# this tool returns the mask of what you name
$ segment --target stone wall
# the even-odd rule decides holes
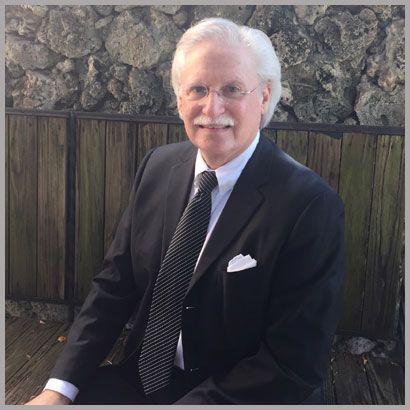
[[[177,115],[175,98],[170,84],[170,67],[176,43],[184,31],[194,23],[205,17],[221,16],[265,31],[272,41],[282,64],[283,76],[283,95],[274,116],[275,121],[289,121],[404,126],[404,6],[171,6],[52,6],[6,6],[6,106],[44,110],[50,109],[142,114]]]

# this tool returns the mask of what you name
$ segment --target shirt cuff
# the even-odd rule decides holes
[[[55,391],[65,396],[71,400],[72,402],[75,399],[79,391],[77,387],[70,383],[66,381],[54,378],[50,378],[47,382],[43,390],[47,389]]]

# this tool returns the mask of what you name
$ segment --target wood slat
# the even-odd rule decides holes
[[[38,117],[39,160],[38,183],[38,261],[37,296],[47,298],[64,299],[65,260],[66,224],[66,165],[67,145],[66,140],[67,124],[65,118],[50,118]]]
[[[375,403],[379,404],[394,405],[405,405],[405,376],[404,369],[396,363],[384,358],[374,357],[369,356],[365,367],[369,382],[370,390]]]
[[[7,361],[5,367],[5,373],[7,381],[6,385],[7,389],[11,389],[16,382],[17,384],[19,380],[15,376],[22,367],[33,358],[42,347],[45,344],[51,339],[55,342],[60,333],[61,323],[46,322],[43,324],[36,320],[31,320],[30,327],[25,329],[24,333],[21,333],[16,342],[9,345],[6,349],[6,353]]]
[[[6,335],[5,340],[6,346],[6,350],[13,344],[17,342],[22,336],[27,333],[31,327],[34,321],[32,318],[11,318],[6,320]]]
[[[399,136],[380,136],[377,141],[377,150],[370,227],[368,261],[366,272],[366,282],[362,326],[363,331],[372,336],[389,337],[394,337],[398,304],[400,278],[399,273],[399,263],[402,246],[403,222],[403,216],[404,194],[403,185],[400,181],[402,150],[403,139]]]
[[[57,341],[57,337],[61,335],[67,336],[69,324],[57,324],[46,323],[47,329],[37,329],[35,334],[36,340],[43,340],[43,344],[37,344],[37,351],[33,346],[30,350],[30,347],[19,346],[21,353],[29,352],[30,358],[26,357],[26,362],[10,377],[6,377],[6,394],[5,396],[6,404],[22,404],[28,401],[30,397],[40,393],[55,363],[58,356],[62,351],[64,344]],[[11,356],[6,357],[6,362],[12,361]]]
[[[335,382],[335,393],[337,404],[340,405],[350,404],[355,405],[369,405],[374,404],[372,398],[363,363],[362,357],[343,352],[336,352],[334,358],[332,365],[333,367],[333,375]]]
[[[167,143],[175,143],[184,141],[188,139],[185,129],[186,128],[182,125],[177,125],[172,124],[168,125],[168,134]]]
[[[345,222],[346,274],[343,287],[341,313],[339,324],[339,330],[351,332],[361,332],[361,325],[364,293],[366,277],[366,267],[371,204],[373,182],[376,140],[373,136],[362,134],[347,134],[343,137],[339,185],[339,192],[345,206]]]
[[[283,130],[279,130],[276,132],[277,136],[277,142],[278,146],[300,163],[306,165],[307,160],[308,144],[308,132],[304,131]]]
[[[89,291],[92,278],[99,270],[104,256],[104,201],[105,195],[104,191],[105,177],[105,133],[106,121],[88,120],[78,120],[77,127],[76,179],[76,229],[75,298],[80,301],[84,300]]]
[[[138,140],[137,163],[138,167],[147,152],[153,148],[163,145],[167,143],[167,126],[163,124],[150,124],[139,124],[139,136]]]
[[[333,138],[325,134],[311,132],[309,135],[308,156],[307,165],[324,179],[332,186],[337,192],[339,188],[339,175],[341,151],[341,139]]]
[[[10,187],[9,200],[10,207],[9,212],[9,252],[10,256],[9,273],[9,286],[11,295],[29,297],[36,296],[37,254],[37,117],[10,115],[9,120],[9,151],[10,155],[9,166],[9,183]]]
[[[271,140],[276,143],[277,141],[277,135],[276,130],[272,129],[265,128],[261,133],[262,136],[262,134]]]
[[[135,171],[135,155],[137,132],[135,123],[119,122],[108,122],[106,130],[106,155],[105,202],[104,253],[105,253],[113,240],[120,218],[127,205],[130,191],[134,177]]]

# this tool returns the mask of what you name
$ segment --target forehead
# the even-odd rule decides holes
[[[215,82],[238,81],[245,83],[251,82],[257,78],[256,66],[249,50],[242,46],[222,44],[214,41],[202,42],[193,47],[191,51],[186,55],[185,62],[182,68],[181,75],[181,81],[184,82],[202,81],[207,82]]]

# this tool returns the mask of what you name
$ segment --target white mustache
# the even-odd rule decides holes
[[[214,118],[210,118],[204,115],[201,115],[197,117],[193,120],[194,125],[209,126],[215,125],[216,126],[234,126],[234,121],[232,117],[226,115],[222,115],[218,117]]]

